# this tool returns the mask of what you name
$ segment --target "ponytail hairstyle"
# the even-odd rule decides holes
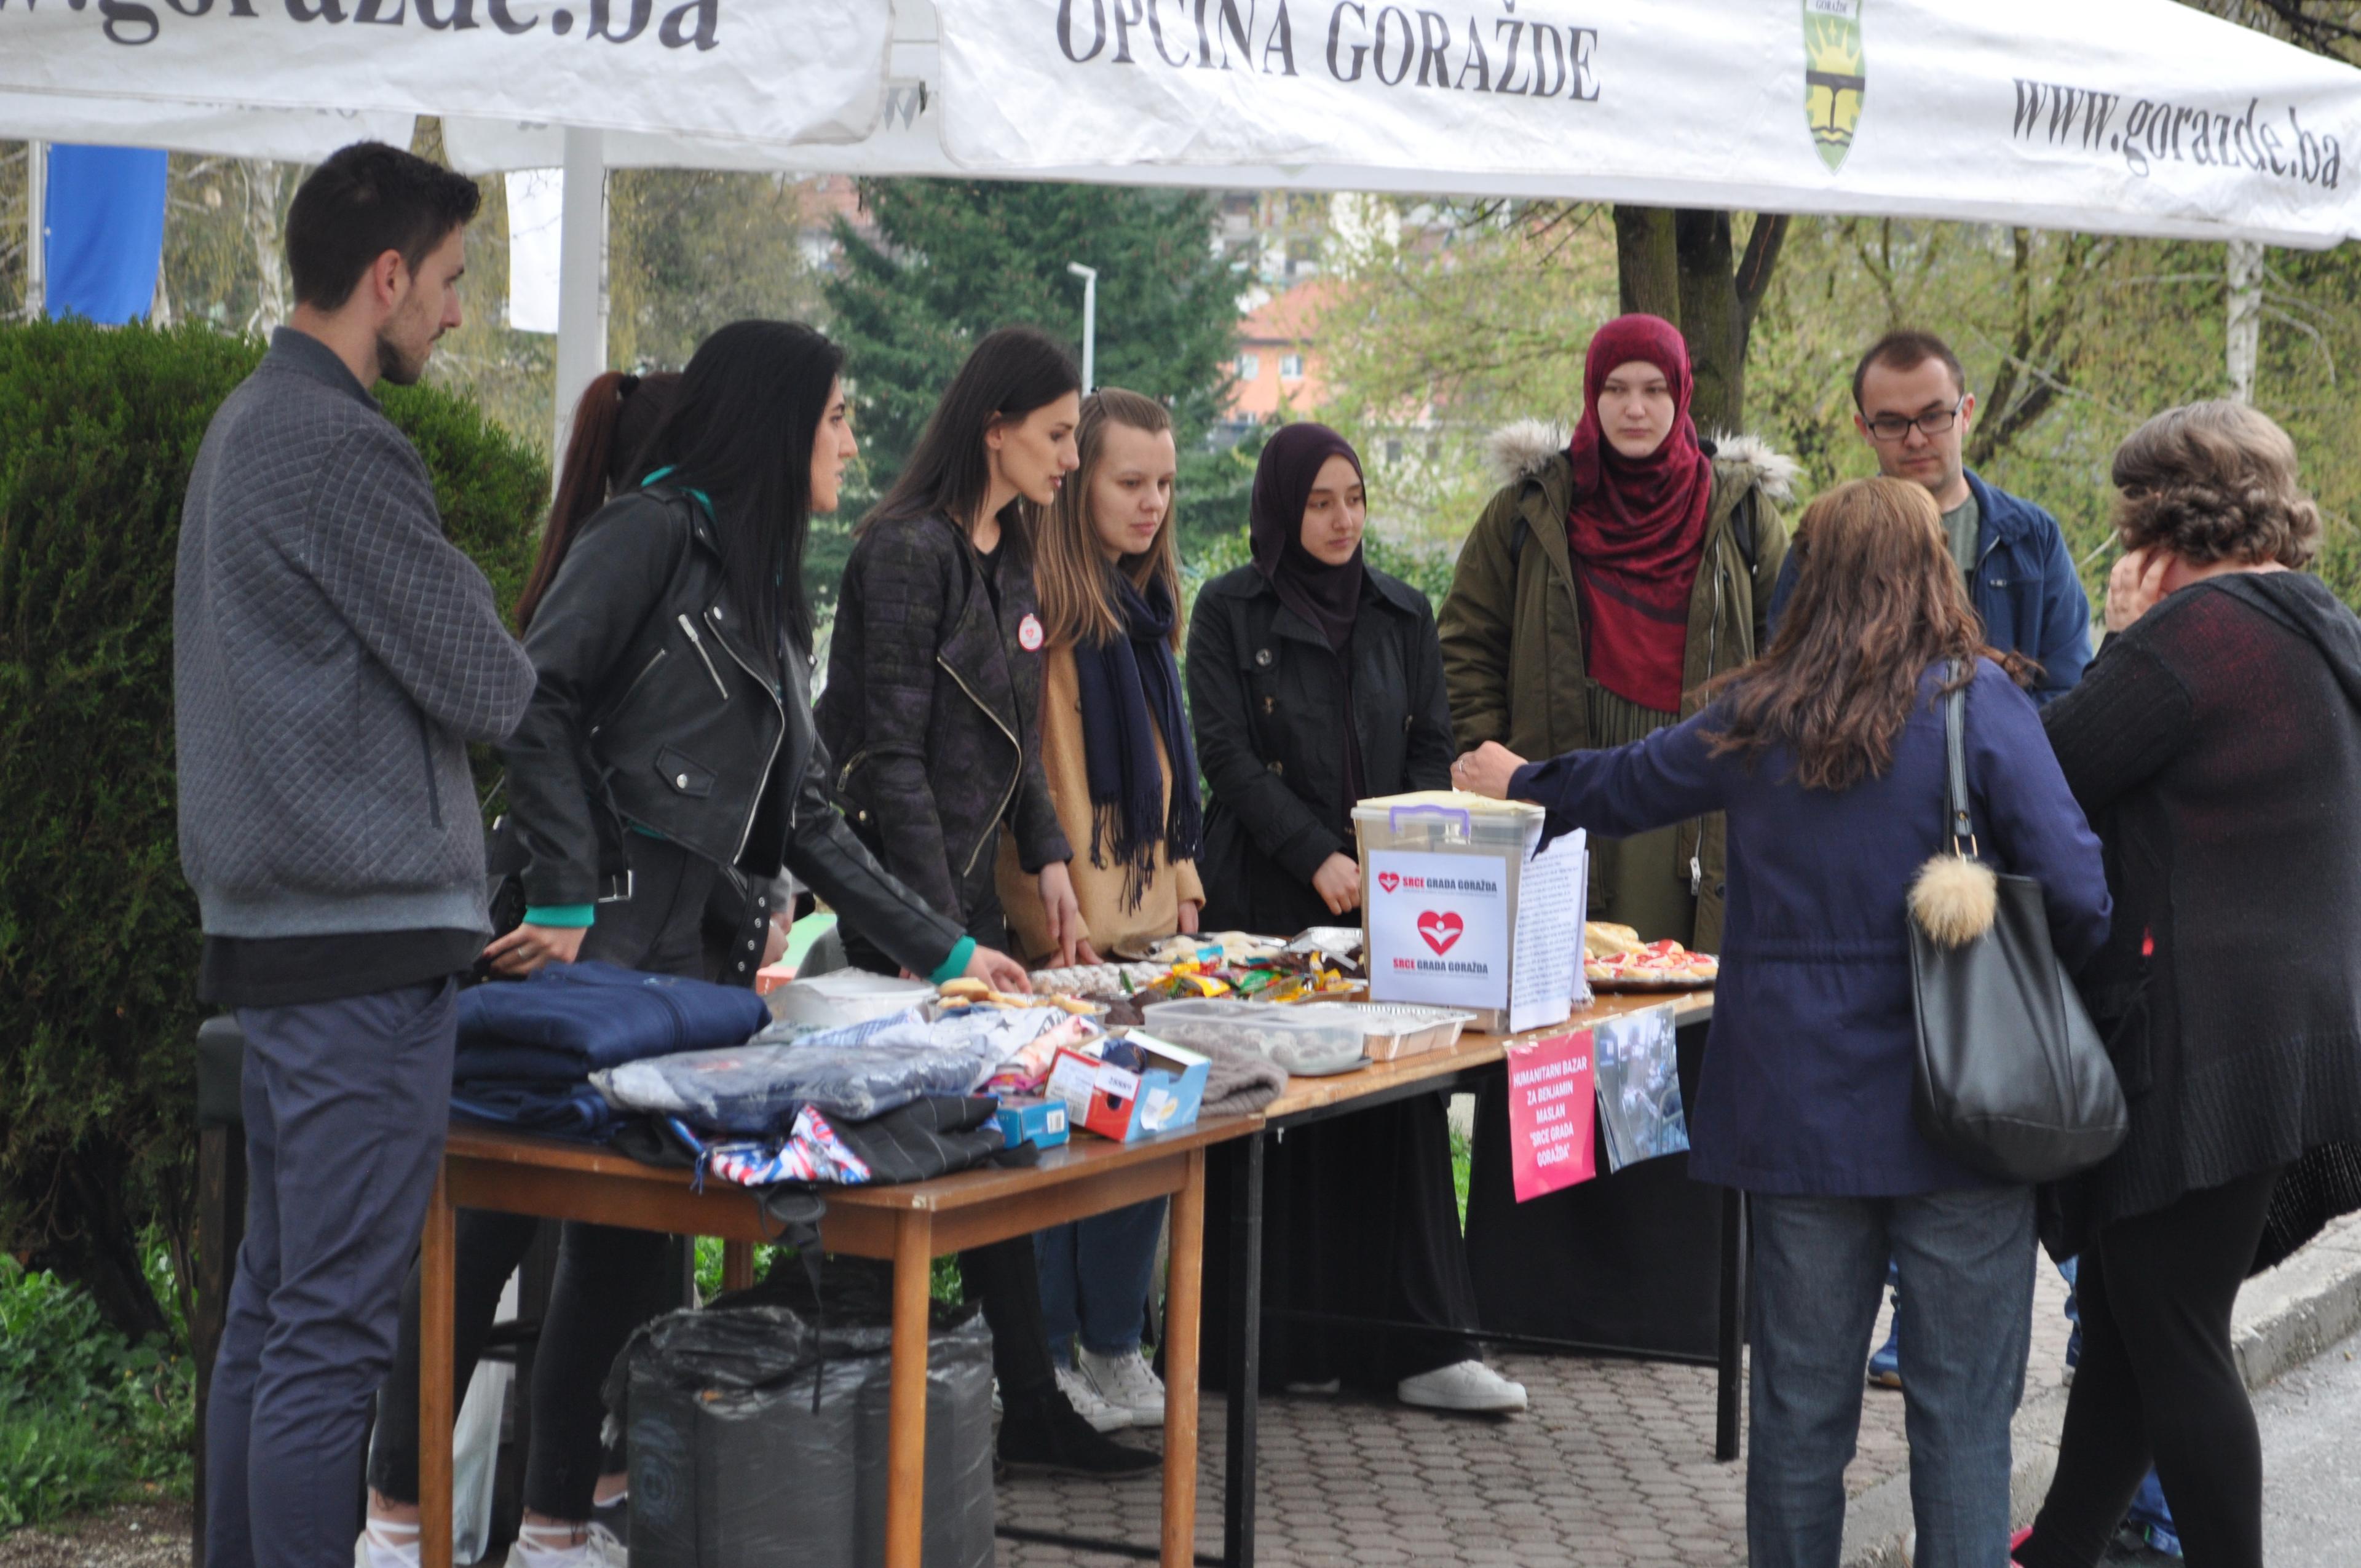
[[[632,463],[668,406],[680,380],[678,373],[660,372],[643,376],[608,370],[593,379],[577,404],[539,553],[516,605],[516,621],[520,633],[526,630],[572,543],[579,526],[617,493],[634,488],[642,471]]]
[[[999,328],[980,341],[957,373],[889,491],[860,523],[862,532],[879,521],[914,521],[937,514],[947,516],[965,538],[976,510],[990,495],[991,471],[984,434],[1000,424],[1021,422],[1036,411],[1081,389],[1079,370],[1059,342],[1035,327]],[[1042,509],[1020,495],[1001,510],[998,520],[1028,545],[1038,531]]]
[[[817,330],[796,323],[746,319],[725,325],[704,339],[682,374],[678,390],[638,461],[646,471],[669,468],[664,483],[703,492],[712,504],[727,587],[750,621],[757,647],[768,650],[784,635],[807,658],[812,650],[813,620],[802,575],[811,510],[811,463],[818,433],[843,364],[843,350]]]
[[[1119,388],[1101,388],[1082,399],[1076,435],[1081,466],[1066,481],[1045,518],[1036,548],[1035,573],[1041,620],[1049,646],[1079,646],[1102,642],[1124,634],[1125,622],[1112,590],[1110,570],[1092,517],[1093,483],[1107,447],[1106,432],[1116,425],[1155,435],[1173,430],[1170,412],[1155,400]],[[1175,610],[1171,638],[1176,652],[1183,638],[1175,538],[1176,495],[1148,550],[1124,556],[1115,566],[1145,596],[1158,584]]]

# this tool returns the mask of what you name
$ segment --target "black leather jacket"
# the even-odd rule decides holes
[[[914,973],[931,974],[957,945],[961,932],[884,871],[855,838],[828,795],[829,763],[812,721],[804,660],[791,652],[782,661],[751,643],[744,617],[729,599],[711,521],[686,493],[662,486],[621,495],[585,522],[536,613],[524,643],[539,679],[525,718],[504,750],[513,819],[528,857],[523,884],[532,905],[585,905],[607,894],[600,861],[630,852],[626,826],[647,829],[719,864],[768,878],[780,861]]]
[[[828,747],[841,762],[835,792],[883,862],[938,909],[967,922],[991,890],[1000,828],[1008,826],[1027,872],[1071,857],[1042,772],[1039,716],[1043,657],[1031,553],[1018,530],[1005,530],[996,565],[997,604],[979,575],[983,566],[960,530],[939,515],[914,521],[880,520],[868,525],[854,546],[843,579],[818,723]]]

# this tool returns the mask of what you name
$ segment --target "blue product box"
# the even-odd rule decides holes
[[[1071,1136],[1067,1109],[1062,1102],[1013,1097],[1001,1100],[996,1117],[1006,1146],[1013,1148],[1028,1143],[1043,1149],[1066,1144]]]

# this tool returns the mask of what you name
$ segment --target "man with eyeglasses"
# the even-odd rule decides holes
[[[1963,466],[1962,447],[1977,410],[1959,359],[1942,340],[1926,332],[1901,329],[1883,335],[1860,358],[1853,376],[1856,428],[1873,449],[1883,475],[1924,485],[1943,512],[1944,527],[1991,645],[2019,652],[2041,666],[2030,696],[2044,704],[2074,686],[2091,655],[2088,600],[2056,520],[2043,508],[1992,486]],[[1796,563],[1791,555],[1773,591],[1770,612],[1774,628],[1793,586]]]

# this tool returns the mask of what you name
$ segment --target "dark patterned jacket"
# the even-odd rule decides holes
[[[208,936],[262,939],[366,932],[486,929],[484,841],[465,743],[504,740],[516,726],[533,690],[533,670],[502,621],[485,576],[445,538],[425,463],[330,347],[300,331],[280,327],[262,363],[215,412],[192,470],[181,522],[174,608],[180,852]]]
[[[1071,858],[1041,769],[1039,724],[1042,656],[1029,543],[1016,528],[1005,528],[997,568],[998,612],[966,534],[939,515],[918,521],[879,521],[864,528],[847,564],[818,718],[821,738],[837,762],[836,792],[856,831],[893,873],[948,916],[965,924],[993,887],[996,836],[1004,821],[1011,828],[1026,872]]]

